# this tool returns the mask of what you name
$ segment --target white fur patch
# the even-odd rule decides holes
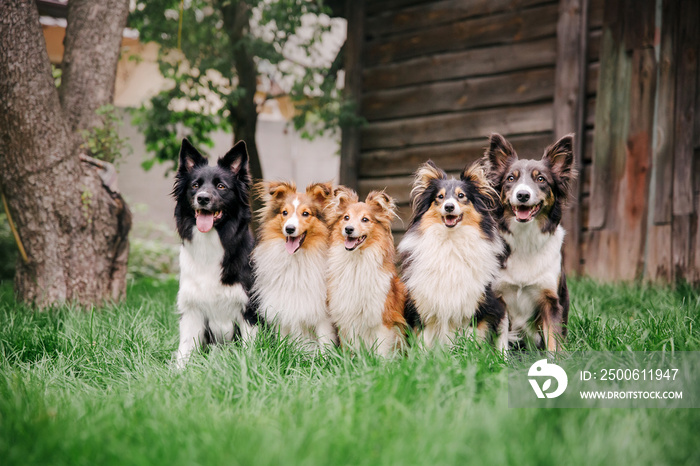
[[[180,252],[180,276],[177,300],[178,311],[181,315],[180,328],[180,343],[177,354],[177,367],[184,367],[192,351],[203,342],[204,334],[207,324],[217,342],[230,341],[234,334],[234,324],[238,325],[245,336],[251,333],[250,325],[242,318],[248,302],[248,297],[241,284],[227,285],[221,284],[222,264],[224,252],[217,230],[213,229],[205,234],[193,228],[192,240],[183,242]]]
[[[512,220],[509,226],[510,232],[503,235],[510,248],[511,252],[494,288],[504,298],[511,325],[511,332],[515,334],[526,333],[538,342],[539,336],[529,327],[529,322],[534,315],[538,302],[544,290],[550,290],[557,294],[562,262],[561,250],[565,234],[564,228],[559,225],[553,234],[542,233],[540,225],[536,222],[522,223]]]
[[[328,344],[335,341],[334,331],[326,304],[326,281],[327,259],[325,251],[311,251],[301,248],[291,255],[286,252],[284,239],[276,239],[259,243],[252,255],[256,280],[253,292],[258,299],[259,313],[268,321],[279,328],[281,335],[304,339],[312,343]]]
[[[283,227],[283,230],[286,235],[286,230],[287,226],[292,226],[296,230],[291,235],[295,235],[299,225],[299,218],[297,212],[298,206],[301,204],[297,196],[293,202],[294,211],[290,219],[286,221]]]
[[[399,329],[389,329],[383,325],[383,314],[387,298],[391,285],[392,275],[383,270],[384,251],[372,248],[347,251],[342,243],[331,246],[328,263],[328,296],[329,312],[338,329],[341,341],[356,350],[361,346],[374,349],[380,354],[388,357],[400,341]]]
[[[406,234],[398,248],[400,252],[408,255],[410,262],[404,272],[404,280],[424,324],[424,341],[429,346],[437,342],[448,344],[457,331],[468,326],[476,311],[487,285],[494,281],[500,267],[498,255],[502,253],[502,242],[485,239],[478,228],[461,225],[451,230],[438,223],[428,228],[424,235],[415,230]]]
[[[517,193],[521,191],[526,191],[530,196],[528,201],[522,204],[525,205],[534,205],[535,201],[535,194],[531,187],[524,183],[520,183],[514,187],[512,191],[510,202],[513,205],[517,205],[521,204],[517,197]]]

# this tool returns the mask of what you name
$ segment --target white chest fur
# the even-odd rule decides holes
[[[477,228],[463,226],[449,230],[439,223],[427,229],[425,233],[410,232],[404,238],[399,246],[399,251],[410,256],[410,264],[404,274],[406,285],[424,322],[432,320],[447,322],[457,325],[462,325],[472,318],[487,285],[493,281],[499,270],[498,256],[502,250],[502,242],[485,239]]]
[[[207,233],[202,233],[194,229],[191,241],[184,241],[180,251],[180,285],[178,295],[178,306],[181,312],[200,312],[205,318],[217,321],[238,321],[248,302],[248,297],[241,284],[225,285],[221,283],[222,265],[224,252],[218,233],[213,229]]]
[[[505,234],[504,238],[508,244],[511,252],[496,284],[496,291],[501,294],[506,304],[512,331],[520,331],[526,329],[529,321],[535,313],[537,304],[544,290],[550,290],[555,293],[557,292],[561,269],[561,250],[565,234],[564,229],[559,225],[553,234],[542,233],[540,227],[537,222],[521,223],[513,221],[510,227],[510,233]]]
[[[310,252],[303,248],[291,255],[285,250],[284,239],[262,242],[256,248],[253,253],[254,268],[256,279],[254,291],[258,299],[259,311],[265,319],[280,326],[283,333],[298,336],[306,335],[322,321],[329,321],[326,304],[326,274],[327,262],[326,251],[321,250]]]
[[[378,333],[381,329],[384,309],[391,284],[392,275],[383,269],[383,251],[372,248],[364,250],[349,251],[341,244],[332,247],[329,255],[328,278],[328,299],[330,315],[345,339],[360,339],[369,347],[376,341]]]

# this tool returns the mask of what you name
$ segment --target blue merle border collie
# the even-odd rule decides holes
[[[175,215],[177,229],[182,241],[180,256],[180,279],[177,303],[180,319],[180,340],[175,362],[179,369],[185,366],[193,350],[203,345],[231,341],[238,333],[247,341],[255,336],[255,314],[249,307],[249,294],[253,279],[249,257],[254,245],[254,240],[251,232],[250,181],[247,150],[244,142],[240,141],[213,166],[184,138],[179,157],[179,165],[172,194],[176,200]]]
[[[574,167],[573,134],[568,134],[546,149],[541,160],[520,159],[510,143],[501,135],[492,133],[485,157],[490,165],[489,174],[492,184],[499,194],[500,202],[494,214],[509,251],[495,287],[496,292],[505,301],[513,345],[520,347],[533,343],[537,348],[552,351],[559,349],[566,335],[569,307],[569,298],[562,258],[562,248],[565,232],[560,223],[565,203],[571,198],[571,185],[577,174]]]
[[[409,295],[406,313],[410,324],[422,326],[420,338],[427,347],[439,344],[451,344],[460,333],[476,334],[479,339],[492,341],[499,350],[505,350],[508,342],[507,322],[503,303],[496,298],[491,286],[498,274],[504,249],[502,240],[490,212],[496,200],[496,193],[490,186],[480,160],[465,169],[458,179],[448,177],[446,173],[429,160],[417,170],[411,194],[413,216],[407,232],[398,247],[403,263],[403,276]]]

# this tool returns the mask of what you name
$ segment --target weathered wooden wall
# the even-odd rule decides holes
[[[565,215],[567,268],[603,279],[700,279],[700,235],[697,216],[700,191],[700,110],[698,54],[700,2],[663,0],[663,8],[657,8],[657,0],[394,0],[374,1],[352,0],[346,5],[355,16],[348,29],[353,81],[349,92],[357,99],[359,112],[369,123],[344,141],[343,161],[356,169],[342,176],[363,195],[373,189],[384,189],[398,201],[401,219],[394,226],[398,241],[411,216],[408,204],[412,171],[429,158],[453,174],[481,155],[489,133],[496,131],[507,136],[522,157],[540,157],[544,148],[564,133],[577,132],[580,177],[576,201]],[[654,23],[663,12],[661,29]]]

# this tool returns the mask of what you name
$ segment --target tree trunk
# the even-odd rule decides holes
[[[81,163],[73,130],[89,119],[87,105],[67,103],[72,97],[85,98],[92,105],[100,99],[92,97],[101,92],[111,98],[112,90],[107,92],[89,88],[114,84],[114,79],[97,78],[84,88],[73,86],[72,80],[82,80],[82,74],[114,74],[116,63],[112,66],[93,62],[78,71],[76,62],[70,65],[71,71],[62,79],[67,108],[62,108],[54,83],[36,6],[34,0],[0,0],[0,142],[0,187],[5,195],[29,258],[29,262],[18,261],[14,287],[21,300],[43,307],[70,301],[88,305],[100,303],[106,299],[119,299],[124,295],[128,245],[127,236],[132,218],[121,197],[104,186],[98,173],[92,166]],[[108,54],[105,43],[119,50],[121,29],[116,39],[106,28],[107,21],[91,14],[91,9],[84,14],[89,20],[71,24],[66,42],[76,49],[85,49],[84,41]],[[96,30],[99,34],[85,33],[82,29]]]
[[[126,26],[129,9],[129,0],[72,0],[68,3],[67,28],[64,42],[65,48],[62,65],[62,84],[59,91],[61,103],[70,128],[74,132],[86,129],[99,124],[100,120],[95,113],[101,106],[112,103],[123,30]]]
[[[231,2],[219,2],[225,28],[230,38],[232,63],[238,80],[238,88],[244,92],[237,102],[227,104],[230,112],[230,119],[235,139],[246,141],[249,154],[251,173],[254,179],[262,179],[262,171],[256,143],[257,113],[257,107],[254,99],[257,88],[257,70],[254,57],[250,52],[244,39],[245,35],[249,34],[251,8],[245,1],[235,1]]]
[[[257,90],[257,69],[254,58],[245,43],[244,36],[249,34],[250,24],[250,6],[244,1],[235,1],[233,2],[220,2],[220,7],[222,14],[224,25],[229,36],[231,45],[231,56],[236,75],[238,79],[238,88],[244,92],[237,102],[230,102],[226,105],[230,113],[229,119],[234,135],[234,143],[238,140],[245,140],[249,155],[250,172],[254,180],[261,180],[263,176],[256,140],[257,119],[258,115],[255,100],[255,94]],[[253,212],[257,212],[262,206],[260,200],[254,197],[250,200]],[[257,216],[253,215],[253,231],[257,230],[258,224]]]

